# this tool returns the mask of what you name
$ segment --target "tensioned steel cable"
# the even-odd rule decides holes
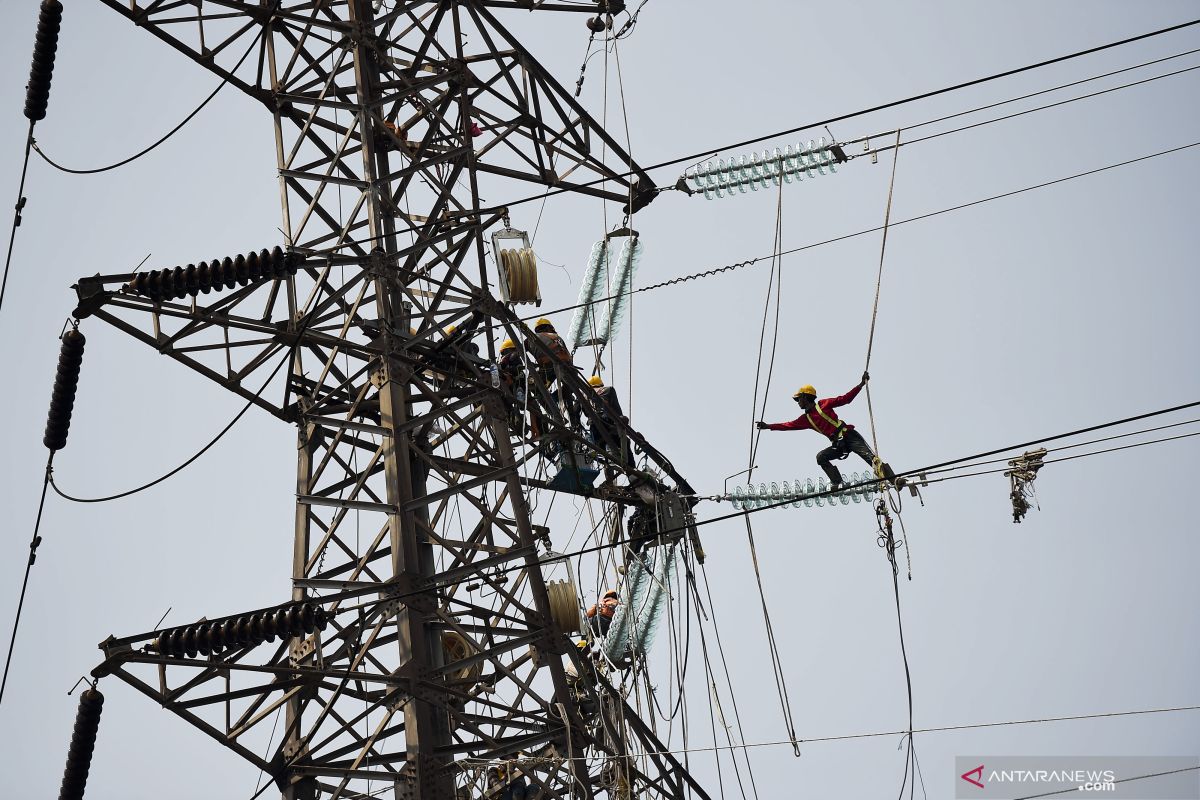
[[[148,482],[131,489],[111,495],[92,498],[82,498],[73,496],[60,489],[54,481],[52,472],[48,467],[47,474],[48,480],[55,493],[67,500],[79,503],[100,503],[124,498],[156,486],[177,474],[203,456],[225,436],[250,409],[266,390],[274,378],[285,365],[291,363],[312,321],[316,318],[317,310],[316,305],[319,301],[323,288],[313,299],[313,310],[305,318],[296,335],[295,342],[286,349],[286,357],[277,364],[260,387],[233,418],[207,443],[182,463],[168,472]]]
[[[994,108],[1023,100],[1078,85],[1113,76],[1120,73],[1138,70],[1143,67],[1150,66],[1200,52],[1200,48],[1195,48],[1163,57],[1131,66],[1085,78],[1068,83],[1059,84],[1048,89],[1043,89],[992,103],[988,103],[973,108],[921,122],[914,122],[910,125],[898,126],[900,131],[910,131],[948,120]],[[977,122],[950,130],[933,133],[928,136],[915,138],[901,144],[902,148],[909,145],[922,143],[954,133],[959,133],[1003,121],[1048,109],[1060,107],[1065,104],[1109,94],[1113,92],[1148,84],[1167,78],[1175,77],[1181,74],[1198,70],[1199,65],[1154,76],[1126,84],[1115,86],[1089,94],[1069,97],[1064,100],[1015,113]],[[342,241],[334,246],[313,251],[313,254],[331,254],[346,248],[364,246],[378,240],[378,236],[367,236],[360,239]],[[876,139],[896,131],[895,126],[888,131],[882,133],[872,134],[872,136],[846,140],[843,144],[853,144],[867,142],[871,139]],[[876,152],[885,152],[893,149],[893,145],[884,145],[883,148],[877,149]],[[597,302],[605,302],[613,297],[601,297]],[[546,199],[546,194],[539,194],[538,199]],[[862,233],[874,233],[877,228]],[[567,311],[578,306],[570,306]],[[850,156],[855,159],[861,155]],[[792,251],[786,251],[781,254],[786,254]],[[556,310],[548,313],[558,313]],[[744,262],[738,266],[744,266]]]
[[[944,467],[973,461],[1002,453],[1024,449],[1032,446],[1109,428],[1200,406],[1200,401],[1191,402],[1037,439],[897,473],[897,477],[908,477]],[[552,559],[535,563],[551,563],[591,553],[625,546],[664,534],[685,532],[687,527],[662,529],[654,535],[616,538],[609,542],[562,553],[556,553]],[[794,498],[694,522],[693,527],[700,527],[745,515],[790,505]],[[414,591],[388,595],[386,600],[390,601],[425,595],[453,585],[453,583],[430,585]],[[355,589],[332,593],[321,598],[321,602],[330,602],[377,592],[377,588]],[[529,568],[529,563],[515,566],[499,567],[492,573],[498,575]],[[827,491],[806,495],[807,498],[829,497],[835,492]],[[1073,460],[1090,454],[1081,454],[1057,460]],[[1164,439],[1166,441],[1198,435],[1198,433]],[[1118,448],[1093,453],[1109,452]]]
[[[1200,24],[1200,18],[1146,33],[1074,52],[1046,60],[918,94],[857,111],[842,114],[779,131],[708,149],[641,168],[644,173],[665,167],[698,160],[726,150],[741,148],[764,141],[834,124],[843,121],[968,88],[1034,70],[1185,29]],[[537,194],[502,204],[506,208],[542,199],[543,195]],[[580,185],[587,188],[600,183],[607,179],[598,179]],[[549,192],[551,196],[572,190],[564,188]],[[631,171],[614,177],[628,177],[636,173]]]
[[[101,167],[80,169],[65,167],[52,159],[31,139],[32,148],[50,166],[65,173],[80,175],[97,174],[116,169],[131,163],[152,151],[168,140],[184,127],[206,107],[229,82],[229,77],[225,77],[205,99],[179,123],[160,138],[142,150],[120,161]],[[260,32],[251,42],[249,47],[229,72],[230,77],[237,71],[262,39],[264,33]]]
[[[1190,143],[1055,179],[963,203],[890,223],[890,228],[931,218],[1063,183],[1187,150],[1199,146],[1200,140]],[[678,277],[632,290],[630,293],[644,292],[710,277],[750,266],[774,258],[776,254],[769,254]],[[782,251],[778,255],[786,255],[809,250],[881,231],[884,226],[876,226]],[[589,303],[576,304],[547,311],[541,311],[538,316],[550,316],[592,304],[607,302],[617,295],[594,299]],[[537,318],[531,316],[519,318],[524,322]]]
[[[1051,717],[932,727],[915,729],[914,733],[932,733],[987,729],[992,728],[1043,724],[1111,718],[1196,711],[1200,710],[1200,705],[1183,706]],[[663,755],[678,755],[688,752],[707,752],[721,750],[784,746],[792,743],[788,740],[746,743],[742,745],[702,747],[648,752],[646,756]],[[888,730],[851,734],[802,738],[800,742],[805,744],[856,740],[906,735],[906,730]],[[465,758],[458,761],[466,764],[486,760]],[[532,763],[539,759],[525,759]],[[555,756],[554,761],[564,760]]]

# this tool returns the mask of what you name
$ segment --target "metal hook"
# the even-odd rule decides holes
[[[81,683],[88,683],[89,681],[88,676],[81,676],[79,679],[67,693],[68,696],[71,696]],[[91,689],[95,689],[98,683],[98,678],[92,678],[90,681]]]

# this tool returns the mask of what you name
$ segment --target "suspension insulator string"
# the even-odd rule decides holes
[[[59,800],[82,800],[93,755],[104,698],[103,694],[93,685],[81,694],[79,705],[67,757],[59,796]]]
[[[166,269],[147,271],[134,275],[124,287],[125,291],[158,301],[177,299],[247,285],[268,279],[283,279],[295,275],[303,260],[298,253],[285,251],[277,245],[270,251],[264,249],[256,252]]]
[[[2,679],[0,679],[0,703],[4,694],[31,570],[37,556],[37,550],[41,542],[40,529],[47,492],[51,479],[53,458],[56,452],[65,446],[71,419],[86,338],[73,326],[63,335],[58,364],[43,442],[50,451],[45,470],[45,474],[34,528],[29,547],[29,554],[13,626]]]

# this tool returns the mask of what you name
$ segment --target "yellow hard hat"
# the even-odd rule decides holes
[[[803,385],[793,394],[793,400],[805,395],[812,397],[816,397],[816,389],[811,385]]]
[[[500,352],[504,352],[508,350],[515,349],[517,344],[511,339],[506,339],[500,347]]]
[[[539,318],[535,324],[535,332],[540,330],[544,328],[554,329],[552,323],[549,319],[545,318]]]
[[[588,384],[593,387],[599,387],[604,386],[603,380],[600,376],[596,375],[592,375],[588,380]]]
[[[454,334],[457,328],[458,327],[454,325],[449,325],[444,330],[444,334],[448,337]]]

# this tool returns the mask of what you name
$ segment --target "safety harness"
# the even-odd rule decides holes
[[[834,430],[833,434],[829,436],[831,442],[836,443],[840,440],[845,431],[846,427],[845,422],[839,419],[835,420],[825,413],[818,401],[815,405],[815,410]],[[819,429],[811,416],[811,412],[806,412],[805,417],[814,431]]]

